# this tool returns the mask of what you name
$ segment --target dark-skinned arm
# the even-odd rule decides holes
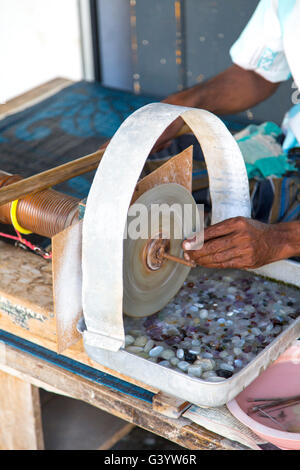
[[[234,64],[223,72],[201,84],[169,96],[163,102],[171,104],[199,108],[207,110],[219,115],[234,114],[248,109],[263,101],[269,97],[277,90],[279,83],[273,83],[265,79],[253,71],[244,69]],[[166,130],[158,140],[153,150],[158,151],[169,143],[176,135],[180,130],[183,125],[182,119],[178,117]]]
[[[205,109],[219,115],[232,114],[246,110],[265,100],[275,92],[280,83],[273,83],[266,80],[255,72],[244,69],[236,65],[233,65],[223,72],[205,82],[180,92],[168,96],[163,102],[171,104]],[[158,151],[162,148],[168,145],[181,129],[183,125],[182,119],[178,117],[166,130],[158,140],[152,151]],[[105,148],[109,142],[108,141],[100,147]]]
[[[296,221],[276,224],[265,224],[258,221],[242,217],[238,217],[229,219],[206,228],[204,232],[204,246],[199,250],[193,250],[193,239],[183,241],[183,249],[186,250],[184,255],[187,260],[193,260],[198,264],[202,266],[214,268],[245,268],[254,269],[273,262],[292,257],[300,256],[300,221]]]

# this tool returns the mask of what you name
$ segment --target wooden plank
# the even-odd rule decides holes
[[[116,391],[89,381],[67,371],[11,347],[7,345],[5,357],[5,366],[10,367],[28,377],[29,381],[37,379],[64,393],[71,393],[73,398],[79,399],[129,422],[161,436],[191,450],[210,449],[243,449],[246,448],[207,430],[185,418],[172,419],[155,412],[151,404]],[[0,370],[1,368],[1,357],[0,359]]]
[[[38,86],[10,100],[5,103],[0,105],[0,119],[3,119],[9,115],[14,113],[19,112],[30,106],[34,105],[43,100],[53,95],[61,90],[75,82],[71,81],[73,80],[58,77],[53,79]]]
[[[152,402],[153,410],[167,417],[174,418],[179,418],[191,405],[190,403],[181,399],[177,397],[172,396],[162,392],[157,393],[159,394],[154,395]]]
[[[32,332],[43,339],[47,339],[56,342],[56,328],[53,308],[52,287],[52,268],[51,261],[47,261],[40,257],[0,241],[0,328],[4,328],[5,318],[13,325],[18,325],[23,329]]]
[[[258,444],[265,442],[265,441],[252,432],[248,427],[244,425],[233,416],[225,405],[221,407],[208,407],[206,408],[193,405],[182,415],[189,419],[211,431],[219,434],[229,439],[240,443],[254,450],[260,450]]]
[[[82,251],[82,219],[79,222],[67,228],[52,238],[53,293],[54,301],[54,307],[57,330],[57,349],[59,353],[71,346],[79,340],[81,336],[77,329],[77,324],[82,314]]]
[[[39,393],[38,389],[29,383],[23,381],[4,372],[0,371],[0,449],[5,450],[39,450],[43,449],[43,437],[40,408]]]
[[[64,164],[45,171],[11,184],[7,186],[0,188],[0,205],[22,198],[29,194],[35,193],[56,185],[70,179],[88,172],[95,170],[98,166],[104,153],[105,149],[101,149],[91,154],[77,159],[76,159]]]

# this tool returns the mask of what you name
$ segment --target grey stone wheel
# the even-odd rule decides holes
[[[149,218],[151,204],[153,212],[153,205],[165,204],[173,205],[172,229],[168,240],[156,240],[159,236],[163,235],[164,220],[163,216],[154,238],[139,238],[135,240],[128,238],[124,241],[123,276],[123,310],[128,316],[137,317],[144,317],[155,313],[162,309],[176,294],[183,284],[191,268],[167,259],[157,261],[155,250],[161,241],[172,255],[182,257],[183,251],[181,247],[182,240],[191,234],[183,232],[183,238],[178,239],[174,236],[181,227],[182,215],[185,204],[190,204],[195,215],[196,211],[196,204],[191,194],[183,187],[177,184],[164,184],[155,187],[143,194],[132,207],[142,204],[147,208]],[[132,217],[128,216],[127,227]]]

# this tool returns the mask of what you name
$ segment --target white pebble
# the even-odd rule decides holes
[[[158,364],[165,367],[170,367],[170,365],[169,361],[165,360],[163,361],[162,361]]]
[[[170,363],[174,366],[177,366],[178,362],[179,364],[179,359],[177,357],[173,357],[170,359]]]
[[[233,372],[234,371],[234,367],[233,367],[230,365],[226,363],[221,363],[220,365],[220,369],[229,371]]]
[[[219,355],[222,359],[223,359],[228,356],[228,353],[225,351],[221,351]]]
[[[182,349],[178,349],[176,355],[178,359],[183,359],[184,357],[184,350]]]
[[[180,361],[177,365],[177,367],[183,371],[186,371],[188,368],[190,364],[188,362],[184,361]]]
[[[143,348],[142,347],[134,346],[129,346],[125,349],[128,351],[134,353],[142,352],[143,350]]]
[[[232,349],[234,350],[233,351],[236,356],[240,356],[238,355],[242,354],[242,350],[240,348],[236,347]]]
[[[149,339],[151,340],[148,340],[144,348],[144,350],[146,353],[150,353],[148,352],[153,348],[154,344],[155,344],[153,340]]]
[[[169,328],[168,328],[167,332],[168,336],[175,336],[179,334],[179,332],[177,328],[173,326]]]
[[[255,308],[251,305],[245,305],[244,310],[248,313],[253,313],[255,312]]]
[[[169,360],[173,357],[175,356],[174,350],[173,352],[171,349],[167,349],[165,350],[161,353],[161,357],[164,359]]]
[[[194,305],[190,306],[188,310],[190,313],[194,313],[198,312],[198,307]]]
[[[261,330],[258,328],[255,327],[251,329],[252,333],[256,336],[257,336],[261,334]]]
[[[202,370],[201,366],[197,365],[190,365],[188,368],[188,374],[192,376],[199,377],[200,379],[202,371]]]
[[[128,346],[134,343],[135,340],[134,339],[131,335],[126,335],[125,338],[125,346]]]
[[[200,363],[203,370],[204,371],[209,371],[214,369],[215,365],[215,361],[212,359],[205,359],[205,358],[201,360]]]
[[[212,376],[208,378],[207,377],[206,381],[213,382],[220,382],[225,380],[224,378],[217,376]]]
[[[234,362],[234,366],[240,368],[244,365],[243,364],[242,360],[238,359],[237,358]]]
[[[190,355],[191,354],[198,355],[200,352],[200,348],[194,347],[194,348],[189,350]]]
[[[148,337],[146,336],[141,336],[139,337],[135,340],[134,345],[137,346],[144,347],[146,344],[148,340]]]
[[[163,352],[164,348],[161,346],[157,346],[152,349],[151,349],[149,353],[150,357],[157,357]]]
[[[201,309],[199,313],[199,317],[202,319],[206,319],[208,315],[208,310],[206,309]]]
[[[216,377],[216,373],[212,370],[207,371],[203,372],[202,377],[204,379],[206,379],[210,377]]]
[[[202,354],[203,358],[213,358],[213,354],[209,353],[210,352],[206,352]]]

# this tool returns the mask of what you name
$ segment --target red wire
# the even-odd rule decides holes
[[[43,250],[37,246],[32,244],[31,242],[21,237],[21,234],[15,229],[18,236],[9,235],[5,233],[1,232],[0,231],[0,236],[10,239],[18,241],[31,250],[38,253],[41,256],[45,259],[51,259],[52,257],[52,253],[48,253]]]
[[[5,238],[11,239],[19,241],[19,238],[15,236],[10,235],[0,232],[0,236],[4,237]]]

